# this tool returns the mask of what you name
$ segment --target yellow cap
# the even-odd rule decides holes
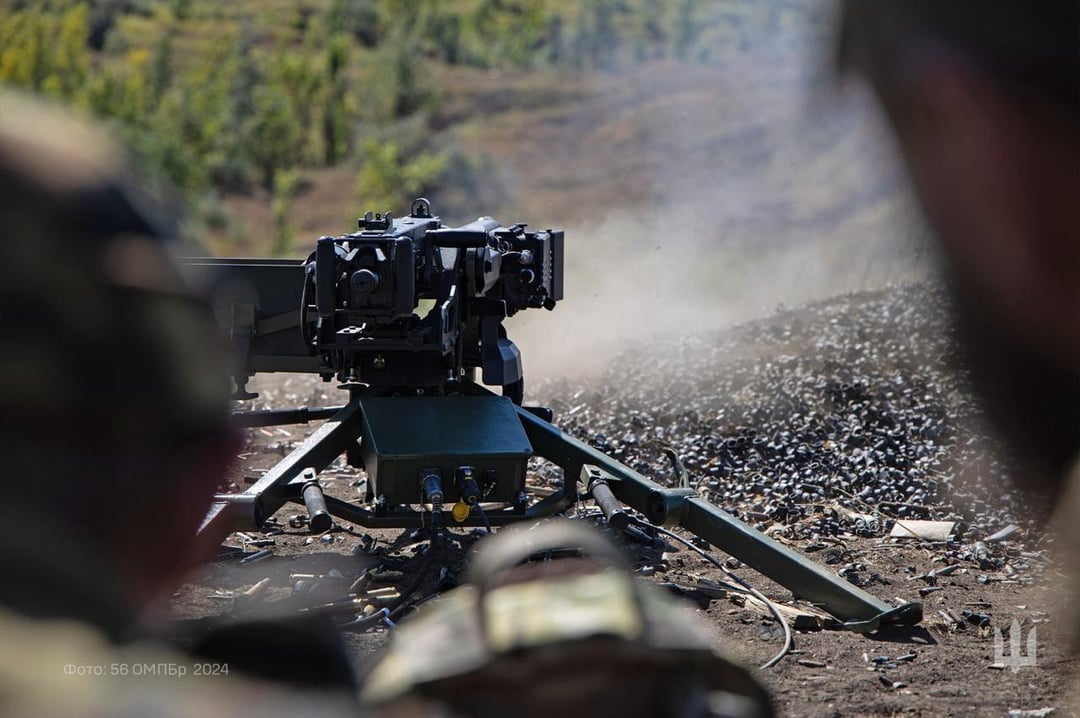
[[[464,503],[459,501],[460,502],[455,503],[451,512],[454,519],[459,523],[468,518],[471,512],[470,507]]]

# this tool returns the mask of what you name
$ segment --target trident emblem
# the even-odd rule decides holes
[[[1021,628],[1018,620],[1014,618],[1010,627],[1010,637],[1009,641],[1010,653],[1005,656],[1003,635],[1000,628],[994,628],[994,658],[995,662],[1011,668],[1014,673],[1022,667],[1033,667],[1037,665],[1037,640],[1036,627],[1032,627],[1027,636],[1027,648],[1026,655],[1021,652]]]

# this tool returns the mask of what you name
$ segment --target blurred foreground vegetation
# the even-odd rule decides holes
[[[562,0],[267,0],[240,2],[204,0],[95,0],[91,2],[0,0],[0,81],[55,97],[108,119],[153,175],[181,189],[202,228],[224,231],[229,220],[220,203],[225,196],[265,195],[273,217],[275,253],[289,252],[293,233],[287,218],[305,169],[348,166],[364,208],[401,208],[413,197],[470,172],[470,160],[432,142],[430,129],[450,88],[435,81],[440,69],[463,67],[567,74],[614,70],[662,58],[683,62],[709,62],[777,26],[804,21],[812,6],[801,0],[777,0],[763,5],[750,0],[597,0],[579,3]]]

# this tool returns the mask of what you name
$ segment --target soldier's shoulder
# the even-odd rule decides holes
[[[400,626],[389,648],[369,674],[362,695],[367,705],[398,711],[425,700],[451,711],[496,715],[576,715],[574,709],[590,705],[591,715],[712,715],[706,711],[693,712],[690,707],[716,699],[725,701],[727,716],[771,716],[769,697],[751,673],[719,652],[707,627],[667,594],[632,577],[611,555],[617,550],[596,533],[570,521],[552,521],[525,531],[501,531],[481,549],[471,565],[473,584],[457,588]],[[522,560],[557,546],[580,546],[587,556],[521,564]]]

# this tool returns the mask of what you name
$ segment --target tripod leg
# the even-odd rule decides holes
[[[343,407],[247,490],[239,494],[218,494],[200,530],[214,532],[256,529],[285,503],[302,495],[303,487],[308,480],[301,476],[305,469],[312,468],[316,473],[327,466],[360,436],[362,419],[358,401],[354,401]]]
[[[610,489],[616,498],[644,514],[653,523],[681,526],[805,599],[812,601],[841,621],[847,629],[858,631],[873,631],[883,622],[908,625],[918,623],[922,616],[921,603],[911,603],[895,608],[850,583],[809,559],[776,542],[696,495],[693,489],[670,489],[654,482],[519,407],[518,414],[536,453],[563,468],[568,487],[580,475],[583,467],[589,465],[597,467],[608,474]]]

